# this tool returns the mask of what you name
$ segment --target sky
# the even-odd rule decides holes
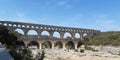
[[[30,23],[43,24],[59,26],[72,27],[81,28],[92,29],[104,31],[120,31],[120,0],[0,0],[0,21],[12,21],[23,22]]]

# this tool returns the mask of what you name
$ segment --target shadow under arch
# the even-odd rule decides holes
[[[52,47],[52,43],[50,41],[46,41],[42,43],[42,49],[47,49],[45,48],[51,49]]]
[[[77,48],[80,48],[83,43],[80,41],[77,43]]]
[[[63,47],[63,45],[61,41],[57,41],[53,44],[55,44],[54,47],[58,49],[62,49]]]
[[[73,41],[68,41],[65,45],[66,48],[69,49],[75,49],[75,45]]]
[[[21,40],[17,40],[14,45],[15,45],[15,48],[22,48],[20,49],[25,48],[25,43]]]
[[[39,50],[39,43],[36,41],[30,41],[27,47],[30,48],[38,48]]]

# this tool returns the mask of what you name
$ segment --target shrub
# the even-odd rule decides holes
[[[84,49],[80,49],[80,52],[83,53],[84,53]]]
[[[76,49],[74,51],[76,52],[80,52]]]

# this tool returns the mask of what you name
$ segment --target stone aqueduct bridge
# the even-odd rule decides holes
[[[32,40],[27,40],[27,35],[30,30],[32,30],[36,31],[38,35],[38,39],[33,41],[36,41],[38,44],[39,49],[42,49],[43,48],[42,45],[45,41],[46,43],[46,41],[51,43],[51,48],[54,48],[54,46],[56,42],[60,42],[62,44],[62,48],[65,48],[65,45],[70,41],[63,41],[63,37],[66,32],[70,33],[72,38],[72,40],[70,40],[74,45],[75,49],[77,49],[79,44],[77,44],[81,41],[79,40],[75,40],[75,35],[77,32],[80,36],[80,37],[82,41],[83,37],[84,34],[91,35],[98,33],[100,33],[100,31],[99,30],[87,29],[77,28],[67,27],[57,26],[47,25],[37,24],[29,23],[19,22],[5,21],[0,21],[0,25],[7,26],[9,30],[14,31],[17,29],[19,29],[23,30],[24,34],[25,40],[23,40],[24,44],[27,46],[31,41]],[[50,35],[50,39],[48,40],[39,39],[41,38],[41,33],[44,31],[48,31]],[[55,40],[51,38],[53,38],[53,34],[54,32],[58,32],[60,35],[60,40]]]

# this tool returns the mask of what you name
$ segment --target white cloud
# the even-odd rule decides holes
[[[64,7],[68,9],[72,8],[72,6],[67,2],[69,1],[58,1],[57,5],[61,7]]]
[[[63,6],[67,4],[67,2],[65,1],[62,1],[58,2],[59,7],[60,6]]]

